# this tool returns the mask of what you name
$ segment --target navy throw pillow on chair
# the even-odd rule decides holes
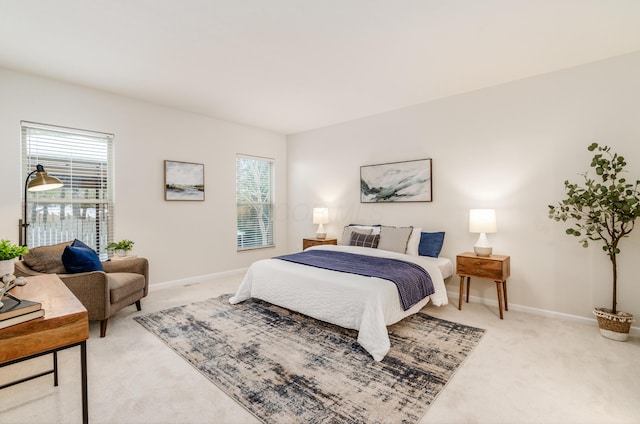
[[[80,240],[76,239],[74,239],[73,243],[70,245],[74,247],[79,247],[93,250],[91,247]]]
[[[79,240],[74,240],[73,244],[66,247],[62,255],[62,261],[68,273],[75,273],[97,271],[103,271],[104,269],[99,257],[95,251],[87,245]]]

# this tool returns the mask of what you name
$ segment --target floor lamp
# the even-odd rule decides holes
[[[62,187],[64,184],[58,179],[48,175],[44,168],[41,164],[38,164],[35,170],[29,173],[25,181],[24,190],[24,206],[23,217],[19,221],[20,234],[19,235],[19,245],[23,246],[27,246],[27,229],[28,225],[27,218],[27,192],[31,191],[35,192],[40,191],[46,191]],[[31,181],[30,179],[33,174],[37,174]]]

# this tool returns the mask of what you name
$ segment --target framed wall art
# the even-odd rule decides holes
[[[205,196],[204,173],[204,164],[165,160],[165,200],[170,201],[204,201]]]
[[[360,171],[361,203],[406,202],[432,202],[432,159],[426,159],[361,166]]]

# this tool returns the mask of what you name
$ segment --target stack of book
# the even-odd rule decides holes
[[[2,298],[3,305],[0,309],[0,329],[45,316],[42,307],[41,303],[24,300],[20,300],[12,296],[7,296]]]

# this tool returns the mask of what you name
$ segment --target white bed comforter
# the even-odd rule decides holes
[[[350,246],[321,245],[309,248],[341,251],[353,253],[394,258],[412,262],[421,266],[430,274],[436,293],[421,301],[408,310],[404,312],[395,284],[391,281],[373,277],[368,277],[318,268],[276,259],[268,259],[257,261],[250,266],[244,279],[234,296],[229,299],[232,305],[253,297],[304,314],[323,321],[359,331],[357,342],[377,361],[381,361],[390,349],[390,343],[386,326],[393,324],[408,316],[416,313],[431,300],[436,307],[448,303],[444,279],[453,273],[453,264],[447,259],[407,255],[383,250]]]

